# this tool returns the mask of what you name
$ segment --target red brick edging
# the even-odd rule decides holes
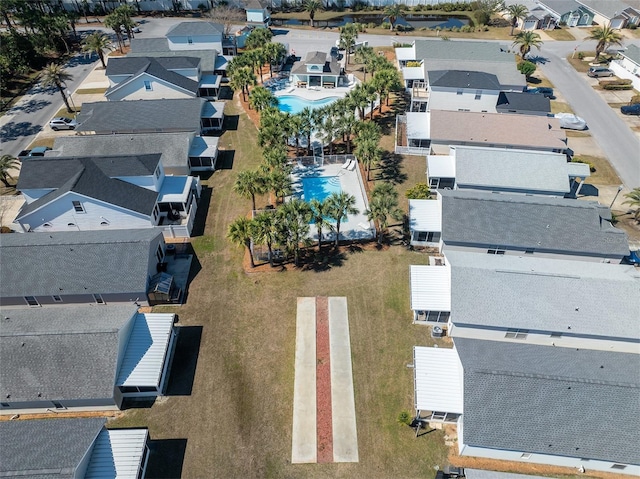
[[[333,463],[332,403],[331,394],[330,338],[329,333],[328,297],[316,297],[316,357],[317,361],[316,380],[317,422],[317,463]]]

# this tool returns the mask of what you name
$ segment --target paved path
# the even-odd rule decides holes
[[[345,297],[298,298],[296,340],[292,444],[292,463],[349,462],[359,462],[357,435],[347,302]],[[323,380],[324,368],[328,364],[330,371],[330,381]],[[327,348],[324,341],[328,341],[329,358],[325,358]]]

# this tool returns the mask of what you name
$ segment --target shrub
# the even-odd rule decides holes
[[[421,62],[417,61],[408,61],[406,65],[408,67],[419,67],[421,66]]]
[[[367,28],[371,29],[376,28],[376,24],[372,22],[371,22],[367,24]]]
[[[605,90],[629,90],[633,88],[631,79],[617,79],[615,80],[603,80],[599,81],[599,86]]]
[[[407,198],[412,199],[430,199],[430,191],[429,186],[425,183],[418,183],[413,187],[408,189],[405,194]]]
[[[391,25],[390,23],[385,21],[386,22],[383,22],[380,26],[381,28],[386,29],[390,29]]]
[[[465,33],[469,33],[473,31],[473,27],[470,26],[470,25],[466,25],[462,27],[461,26],[460,31]]]
[[[584,52],[578,52],[578,58],[579,60],[583,60],[585,56]]]
[[[535,72],[537,68],[535,64],[529,61],[521,61],[517,66],[518,70],[528,78],[529,77]]]
[[[476,20],[476,24],[479,25],[485,25],[489,22],[491,18],[489,13],[485,11],[481,10],[477,10],[473,12],[473,14]]]
[[[640,95],[634,95],[630,100],[629,104],[635,104],[640,103]]]
[[[399,413],[399,414],[397,419],[398,423],[402,424],[409,425],[413,422],[410,412],[404,410]]]
[[[627,28],[631,30],[636,30],[638,27],[638,25],[634,24],[629,24]]]
[[[592,173],[596,171],[596,169],[594,165],[588,161],[584,160],[579,157],[575,157],[571,159],[571,162],[579,163],[583,163],[589,165],[590,172],[592,172]]]

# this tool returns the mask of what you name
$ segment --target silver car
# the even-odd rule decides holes
[[[605,67],[591,67],[588,72],[588,76],[596,78],[601,77],[610,77],[614,76],[614,72],[611,70]]]
[[[73,130],[76,128],[77,124],[76,120],[71,118],[61,117],[57,117],[52,119],[49,123],[50,127],[55,131],[62,130]]]

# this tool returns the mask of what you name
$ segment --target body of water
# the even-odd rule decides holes
[[[395,25],[402,25],[406,27],[411,27],[415,29],[426,28],[432,29],[439,28],[446,28],[461,27],[469,24],[469,18],[465,16],[443,16],[416,14],[407,14],[397,19]],[[365,15],[346,15],[335,17],[330,20],[324,21],[315,20],[315,26],[334,28],[342,26],[348,23],[374,24],[378,26],[385,22],[388,22],[388,18],[382,14],[369,14]],[[286,20],[273,19],[272,21],[274,26],[282,26],[309,25],[309,20],[290,19]]]
[[[340,179],[336,176],[327,176],[325,177],[304,177],[301,179],[303,187],[304,201],[309,202],[314,198],[319,201],[323,201],[333,193],[341,193]]]
[[[278,101],[278,108],[282,111],[292,114],[296,114],[300,112],[305,108],[317,109],[329,104],[339,99],[339,97],[329,97],[318,100],[307,100],[295,95],[285,95],[277,97]]]

